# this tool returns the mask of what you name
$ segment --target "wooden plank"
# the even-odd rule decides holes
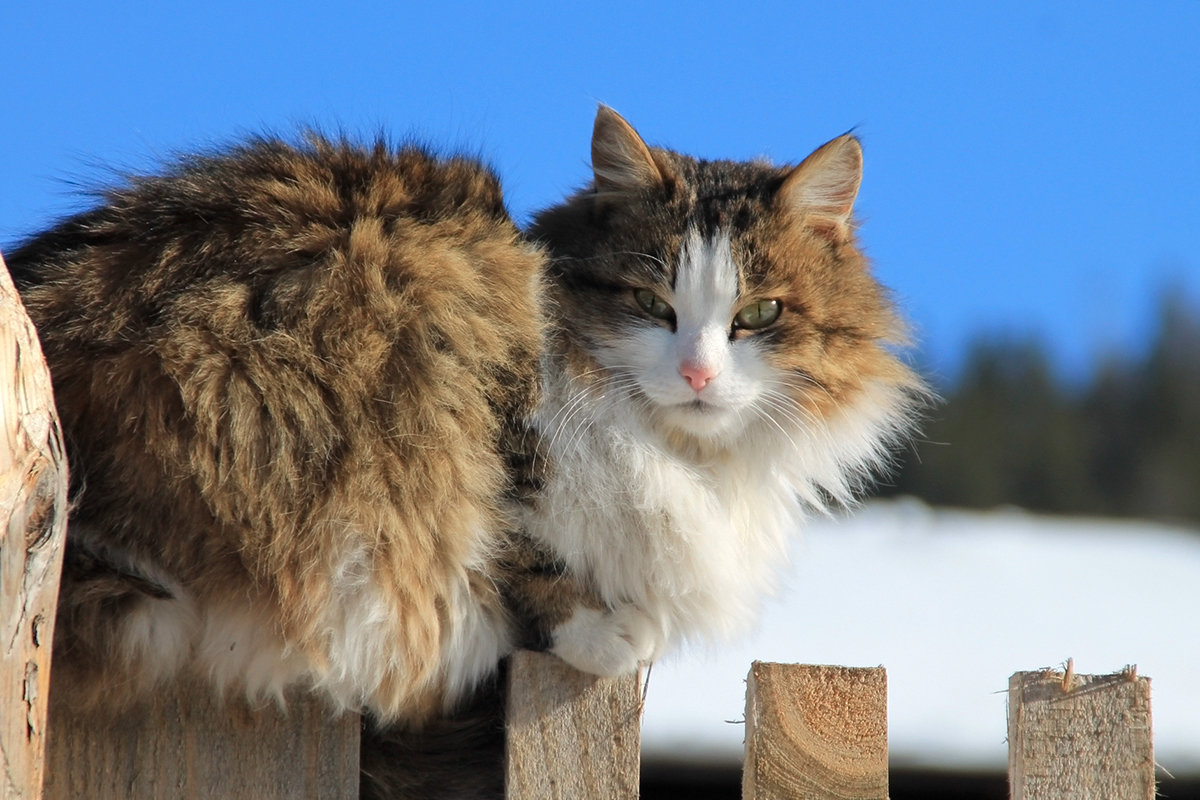
[[[746,755],[743,776],[743,799],[750,800],[886,800],[888,791],[887,732],[887,682],[885,669],[780,664],[755,662],[748,675],[746,721]]]
[[[512,656],[508,670],[506,785],[508,800],[629,800],[639,796],[641,698],[637,674],[607,679],[580,673],[552,655],[522,651]]]
[[[35,800],[41,796],[51,649],[67,511],[67,468],[49,374],[33,327],[17,295],[3,260],[0,256],[0,425],[4,426],[0,436],[0,797],[4,800]]]
[[[1015,673],[1010,679],[1008,702],[1009,781],[1012,800],[1067,800],[1091,798],[1110,800],[1152,800],[1155,793],[1149,678],[1137,676],[1135,667],[1113,675],[1075,675],[1070,661],[1064,673],[1047,670]]]
[[[166,692],[149,705],[117,714],[80,715],[51,702],[45,800],[118,800],[229,798],[236,800],[274,800],[312,798],[347,800],[358,798],[360,719],[356,713],[335,717],[324,704],[312,696],[292,696],[284,713],[273,703],[251,710],[240,698],[217,704],[211,687],[186,685],[179,691]]]

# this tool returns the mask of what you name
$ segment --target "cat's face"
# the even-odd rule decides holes
[[[782,300],[768,292],[744,292],[729,233],[718,230],[706,236],[693,227],[685,232],[678,252],[662,266],[659,279],[629,286],[618,300],[623,306],[607,340],[596,341],[595,358],[614,375],[623,375],[627,392],[642,399],[661,424],[701,437],[713,437],[740,429],[749,420],[767,418],[763,411],[784,400],[789,376],[773,364],[770,328],[779,324],[785,310]]]
[[[911,378],[887,348],[902,336],[900,324],[853,242],[850,217],[861,174],[861,149],[853,137],[836,138],[796,168],[779,168],[759,163],[703,162],[647,146],[615,112],[601,108],[593,141],[593,189],[540,216],[533,233],[549,241],[556,258],[551,268],[553,294],[560,316],[558,336],[566,340],[577,378],[605,400],[621,401],[651,424],[673,434],[723,442],[753,427],[789,437],[796,431],[811,429],[855,400],[872,381],[901,383]]]

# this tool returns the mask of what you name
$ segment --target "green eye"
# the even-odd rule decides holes
[[[734,327],[738,329],[756,330],[769,326],[779,318],[783,307],[779,300],[770,300],[761,300],[750,303],[739,310],[734,319]]]
[[[663,320],[674,320],[674,309],[652,291],[645,289],[635,289],[633,293],[635,300],[641,309],[651,316]]]

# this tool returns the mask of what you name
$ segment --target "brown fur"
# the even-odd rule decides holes
[[[479,539],[510,527],[502,499],[510,482],[497,445],[506,420],[520,419],[536,400],[540,317],[536,288],[543,255],[522,240],[504,210],[495,177],[465,158],[440,161],[416,149],[358,148],[313,137],[301,147],[264,139],[222,155],[188,160],[163,177],[139,179],[106,197],[106,204],[31,241],[9,257],[48,357],[79,491],[72,526],[101,532],[105,552],[117,552],[136,574],[148,563],[201,597],[251,596],[268,605],[283,637],[319,664],[326,646],[318,623],[338,564],[352,548],[369,554],[368,570],[384,587],[407,673],[390,675],[369,703],[384,713],[423,714],[441,702],[435,672],[448,579],[471,568],[476,552],[499,544]],[[64,581],[62,653],[86,652],[87,658],[56,660],[56,689],[74,685],[111,697],[114,682],[97,677],[120,672],[103,626],[69,624],[76,616],[91,620],[95,585],[85,574]],[[473,581],[477,591],[494,592],[489,579]]]

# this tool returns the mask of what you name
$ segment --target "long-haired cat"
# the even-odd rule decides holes
[[[647,145],[621,117],[604,107],[597,116],[592,147],[594,180],[587,189],[537,217],[529,235],[549,248],[548,291],[554,313],[542,366],[543,397],[532,420],[548,474],[533,510],[524,517],[524,528],[600,594],[605,604],[650,629],[645,659],[680,641],[730,633],[745,625],[783,556],[786,537],[808,509],[848,502],[911,424],[921,385],[889,348],[903,339],[902,326],[855,244],[851,214],[861,179],[862,149],[851,135],[828,142],[797,167],[694,159]],[[590,631],[596,614],[584,611],[570,622]]]
[[[594,180],[578,194],[540,214],[524,237],[506,214],[497,180],[474,160],[311,137],[301,146],[263,138],[217,154],[192,157],[106,194],[102,204],[23,244],[8,260],[49,361],[76,485],[55,641],[54,690],[73,703],[126,703],[185,669],[257,697],[300,685],[403,730],[463,703],[514,646],[547,648],[581,669],[607,675],[632,670],[683,641],[723,636],[744,626],[784,554],[785,539],[808,510],[849,500],[911,426],[922,385],[894,354],[904,329],[856,246],[851,212],[861,177],[861,148],[851,136],[832,140],[796,167],[694,159],[647,145],[615,111],[599,109],[592,142]]]

